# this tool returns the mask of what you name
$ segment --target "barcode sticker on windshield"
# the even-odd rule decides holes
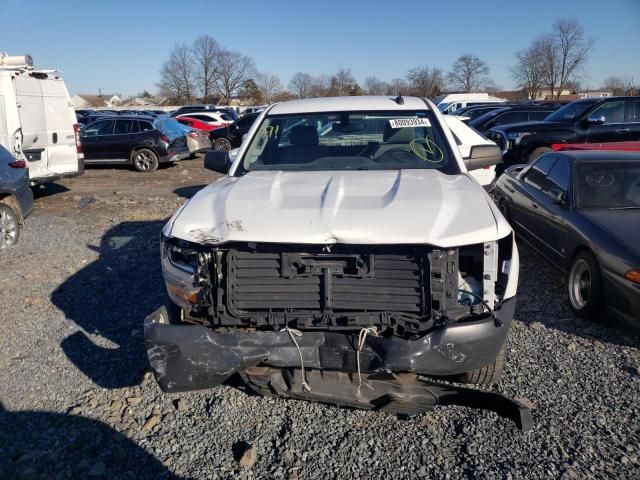
[[[392,129],[393,128],[430,127],[431,125],[428,119],[424,118],[405,118],[403,119],[392,119],[388,121]]]

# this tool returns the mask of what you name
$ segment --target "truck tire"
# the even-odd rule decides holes
[[[452,377],[453,380],[461,383],[483,385],[491,385],[497,383],[503,374],[506,358],[506,342],[501,349],[495,361],[491,364],[484,367]]]
[[[232,148],[231,142],[226,138],[222,137],[215,139],[213,146],[213,149],[217,151],[230,151]]]
[[[539,147],[535,149],[527,156],[527,163],[531,163],[543,154],[551,151],[551,148],[547,147]]]
[[[567,280],[567,284],[570,307],[578,316],[591,320],[599,320],[603,311],[602,307],[603,303],[603,297],[602,278],[598,261],[590,251],[584,251],[577,254],[572,261]]]
[[[141,148],[133,151],[131,155],[131,162],[133,166],[137,171],[145,173],[154,171],[158,168],[159,162],[158,157],[155,152],[149,149],[145,148]]]

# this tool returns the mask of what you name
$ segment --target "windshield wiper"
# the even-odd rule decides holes
[[[636,209],[640,209],[640,206],[624,206],[620,207],[610,207],[607,209],[612,210],[621,210]]]

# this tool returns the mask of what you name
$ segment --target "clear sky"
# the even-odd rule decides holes
[[[117,92],[127,95],[145,90],[154,91],[160,67],[177,41],[191,43],[199,34],[210,34],[227,48],[238,50],[252,57],[260,71],[277,74],[286,85],[293,72],[304,71],[312,74],[333,73],[340,66],[350,67],[359,82],[371,74],[385,80],[403,76],[409,68],[426,65],[439,67],[447,71],[455,58],[464,53],[474,53],[487,62],[492,78],[503,88],[513,88],[508,68],[514,63],[514,51],[525,47],[540,33],[550,29],[554,19],[562,17],[578,19],[596,43],[582,82],[583,87],[597,88],[607,76],[635,77],[635,85],[640,84],[640,0],[422,0],[379,1],[375,0],[326,0],[309,2],[305,0],[234,1],[170,0],[0,0],[0,50],[12,54],[31,53],[38,68],[60,68],[71,93]]]

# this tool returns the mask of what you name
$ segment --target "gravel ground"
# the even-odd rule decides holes
[[[387,414],[342,409],[299,401],[262,398],[245,392],[240,385],[224,385],[209,391],[175,395],[163,395],[149,374],[142,342],[142,319],[165,300],[158,253],[158,234],[167,217],[184,201],[181,196],[210,179],[196,160],[187,166],[158,172],[136,187],[142,177],[127,171],[89,170],[85,176],[44,192],[17,248],[0,257],[0,456],[0,478],[323,478],[602,478],[623,479],[640,478],[640,354],[638,337],[620,327],[578,321],[568,309],[561,278],[531,250],[521,245],[521,277],[516,318],[508,342],[508,367],[496,390],[517,397],[527,398],[534,406],[535,429],[521,434],[510,422],[491,413],[459,407],[443,408],[406,421]],[[114,187],[113,179],[119,175],[131,182]],[[85,195],[94,195],[94,201],[79,209]]]

